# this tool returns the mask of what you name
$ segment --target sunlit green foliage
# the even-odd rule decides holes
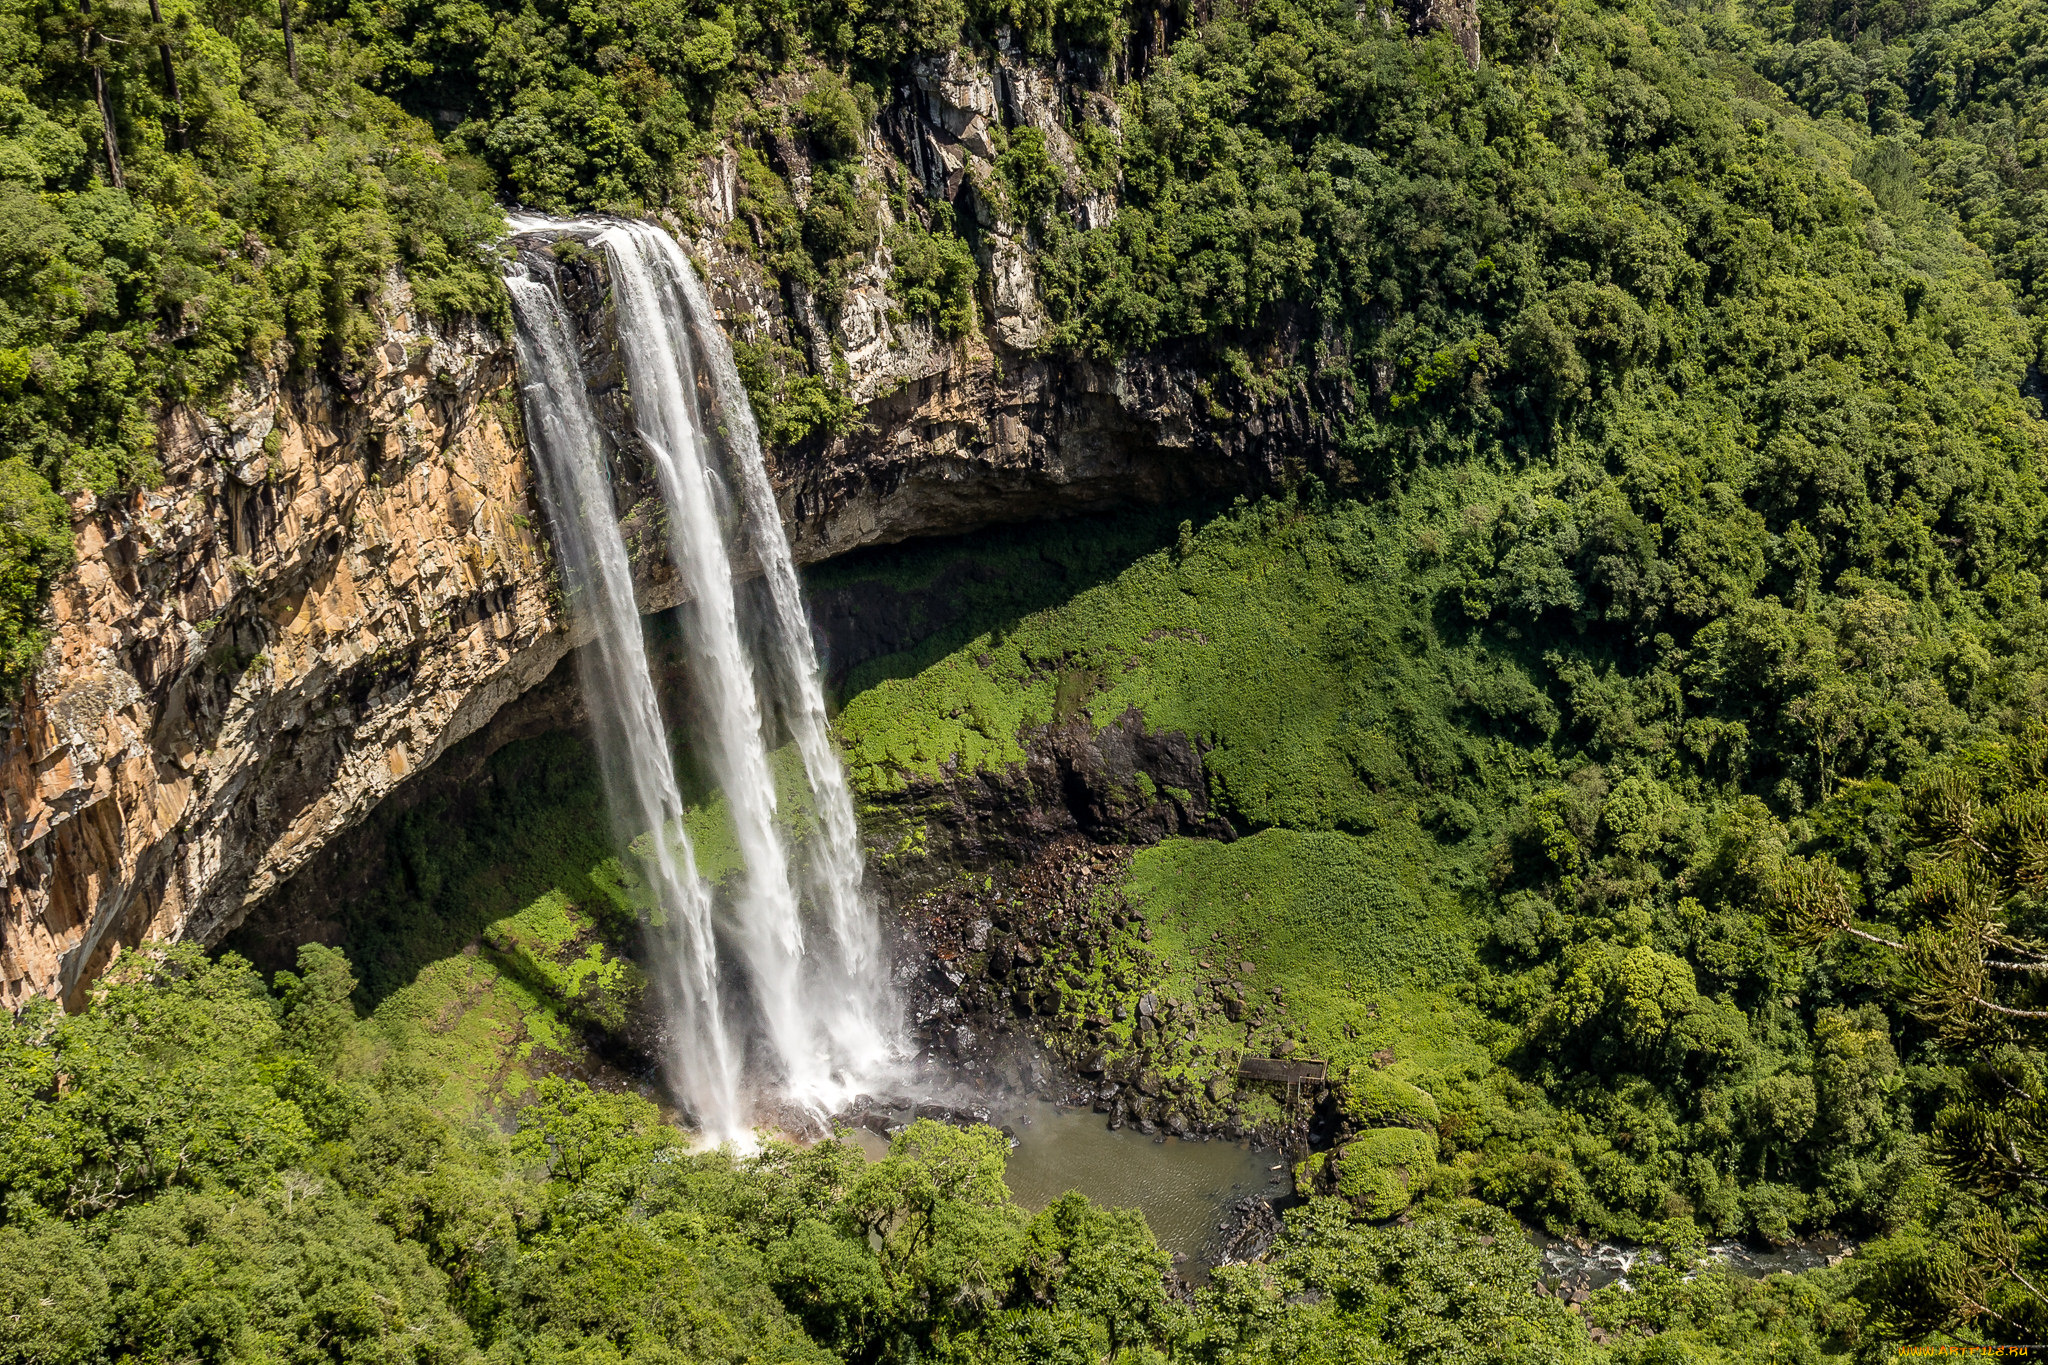
[[[1769,893],[1771,919],[1791,941],[1874,956],[1896,1007],[1925,1038],[1924,1053],[1942,1064],[1939,1088],[1928,1098],[1930,1163],[1968,1196],[1929,1208],[1877,1244],[1861,1293],[1875,1314],[1906,1332],[1942,1330],[1967,1322],[2006,1340],[2037,1333],[2048,1320],[2048,1301],[2039,1290],[2048,1208],[2038,1175],[2048,1157],[2048,1068],[2044,1068],[2044,963],[2048,963],[2041,902],[2041,868],[2048,865],[2048,734],[2037,723],[2016,736],[1970,746],[1916,778],[1903,794],[1899,857],[1859,864],[1842,848],[1822,848],[1802,864],[1781,871]],[[1839,1143],[1882,1121],[1883,1100],[1855,1092],[1897,1065],[1874,1018],[1830,1021],[1825,1064],[1814,1073],[1813,1125]]]
[[[1855,174],[1885,209],[1910,220],[1932,213],[1952,215],[1962,232],[1985,251],[2013,287],[2034,328],[2036,366],[2048,366],[2048,152],[2048,10],[2036,0],[1971,0],[1948,4],[1905,3],[1873,5],[1856,0],[1814,0],[1790,6],[1743,6],[1748,23],[1729,23],[1724,15],[1702,21],[1711,39],[1743,55],[1812,115],[1868,129],[1875,138],[1856,159]]]
[[[1075,113],[1073,166],[1037,128],[998,129],[992,207],[1028,236],[1058,358],[1162,351],[1188,361],[1207,422],[1303,433],[1330,486],[1240,507],[979,539],[954,625],[852,677],[843,722],[853,777],[878,809],[933,781],[1018,763],[1037,726],[1137,717],[1200,743],[1210,805],[1246,838],[1165,843],[1132,864],[1165,992],[1194,999],[1213,943],[1288,996],[1231,1046],[1299,1043],[1357,1073],[1353,1160],[1324,1161],[1335,1191],[1378,1213],[1422,1196],[1414,1226],[1373,1231],[1335,1204],[1310,1204],[1269,1263],[1226,1271],[1191,1308],[1164,1297],[1142,1228],[1070,1200],[1029,1219],[1002,1195],[998,1140],[919,1124],[872,1168],[838,1143],[746,1160],[688,1153],[645,1103],[534,1077],[581,1025],[620,1026],[639,906],[579,772],[526,773],[450,820],[431,808],[392,828],[407,886],[371,888],[347,915],[374,1015],[354,1021],[348,964],[310,951],[270,994],[239,962],[141,958],[85,1016],[14,1021],[0,1079],[0,1281],[36,1359],[273,1354],[309,1340],[331,1356],[1029,1360],[1331,1358],[1364,1341],[1384,1359],[1592,1359],[1579,1319],[1529,1291],[1530,1259],[1507,1223],[1456,1202],[1470,1192],[1548,1226],[1667,1241],[1839,1231],[1873,1240],[1851,1270],[1792,1291],[1664,1281],[1591,1312],[1611,1329],[1674,1329],[1624,1360],[1800,1357],[1942,1330],[2010,1337],[2036,1328],[2042,1075],[2031,985],[1973,986],[1987,950],[2035,954],[2032,862],[1962,853],[1942,792],[1991,812],[1985,850],[2028,849],[2037,775],[2010,755],[2048,690],[2042,569],[2042,14],[2038,3],[1482,6],[1483,63],[1346,2],[1251,0],[1176,17],[1172,47],[1120,71],[1118,128]],[[33,663],[35,598],[70,553],[59,489],[107,492],[151,479],[162,402],[210,399],[252,357],[355,380],[392,270],[429,312],[493,311],[491,194],[554,209],[685,207],[706,150],[738,138],[737,245],[826,318],[885,241],[898,304],[952,338],[974,327],[977,223],[886,198],[862,151],[909,58],[1008,32],[1026,52],[1122,43],[1132,16],[1092,1],[855,0],[847,5],[314,3],[299,10],[295,72],[269,7],[99,0],[0,14],[0,680]],[[770,440],[789,446],[859,421],[834,366],[763,338],[738,353]],[[921,584],[968,552],[956,546],[840,570]],[[1119,212],[1085,230],[1079,200],[1114,186]],[[516,1139],[465,1126],[521,1103]]]
[[[792,1362],[1247,1362],[1286,1358],[1517,1362],[1607,1358],[1578,1317],[1535,1289],[1535,1253],[1499,1211],[1434,1196],[1412,1227],[1371,1228],[1339,1200],[1311,1200],[1264,1264],[1227,1268],[1193,1298],[1169,1290],[1170,1262],[1135,1211],[1104,1210],[1071,1192],[1031,1215],[1009,1199],[1003,1134],[914,1121],[873,1161],[846,1140],[766,1144],[755,1155],[693,1150],[646,1099],[546,1077],[515,1105],[451,1114],[446,1070],[497,1064],[487,1051],[449,1053],[402,1044],[375,1018],[357,1022],[346,1005],[353,975],[340,953],[308,946],[274,995],[244,963],[183,947],[125,955],[79,1016],[35,1009],[8,1022],[0,1047],[0,1321],[0,1359],[9,1365],[170,1360]],[[1648,1303],[1613,1302],[1643,1332],[1694,1328],[1716,1294],[1733,1299],[1786,1339],[1840,1345],[1840,1285],[1765,1291],[1671,1277]],[[1401,1128],[1408,1167],[1421,1168],[1425,1135]],[[1687,1360],[1745,1360],[1706,1344]]]
[[[761,422],[763,437],[777,445],[795,445],[820,435],[834,435],[850,430],[858,423],[859,409],[842,387],[810,372],[803,356],[793,348],[766,341],[755,343],[735,342],[735,363]]]
[[[370,313],[390,271],[404,268],[425,312],[500,312],[494,269],[481,250],[499,226],[486,185],[448,161],[425,124],[362,85],[362,57],[350,36],[301,17],[296,77],[286,69],[274,11],[260,6],[169,4],[159,26],[144,5],[117,0],[85,10],[29,3],[0,14],[7,65],[0,73],[0,240],[0,434],[55,485],[107,490],[153,477],[156,411],[164,400],[207,399],[251,357],[354,368],[375,331]],[[105,71],[123,190],[112,187],[99,110],[89,96],[91,66]],[[181,103],[171,104],[161,63],[167,51]],[[79,37],[88,29],[102,36],[87,63]]]
[[[27,461],[17,457],[0,461],[0,694],[13,689],[39,657],[46,635],[37,617],[44,585],[73,561],[68,505],[52,491],[47,478]]]
[[[980,271],[968,244],[948,232],[928,232],[913,222],[900,226],[890,233],[889,244],[894,263],[889,292],[910,314],[928,319],[937,335],[946,338],[961,337],[973,328],[976,314],[975,293]]]
[[[1196,1310],[1201,1358],[1234,1365],[1289,1361],[1335,1362],[1350,1359],[1359,1342],[1373,1342],[1389,1361],[1435,1362],[1468,1359],[1523,1365],[1597,1361],[1603,1356],[1586,1337],[1584,1326],[1559,1300],[1530,1293],[1538,1262],[1515,1222],[1494,1210],[1466,1203],[1400,1227],[1374,1228],[1354,1223],[1338,1199],[1314,1200],[1289,1219],[1289,1230],[1267,1263],[1222,1268]]]
[[[1458,1029],[1495,1047],[1499,1071],[1419,1070],[1441,1107],[1447,1163],[1478,1192],[1541,1220],[1641,1237],[1670,1218],[1779,1241],[1812,1229],[1907,1230],[1957,1207],[1921,1136],[1945,1081],[1902,1060],[1915,1039],[1855,950],[1811,956],[1771,935],[1774,907],[1829,857],[1878,894],[1900,867],[1898,788],[1944,756],[2033,714],[2039,683],[2041,418],[2023,389],[2037,345],[2008,288],[2032,289],[2019,254],[1979,258],[1929,198],[1927,163],[1855,127],[1808,121],[1720,64],[1746,31],[1683,12],[1576,5],[1486,10],[1487,63],[1473,71],[1445,38],[1417,43],[1350,10],[1272,0],[1197,25],[1128,99],[1120,157],[1127,202],[1114,224],[1080,232],[1050,208],[1072,195],[1015,136],[1003,164],[1007,194],[1033,228],[1060,345],[1103,354],[1205,337],[1217,411],[1303,404],[1326,415],[1339,462],[1377,501],[1272,503],[1139,546],[1118,571],[1084,571],[1060,534],[972,558],[1067,565],[1070,594],[1016,611],[990,586],[959,628],[859,676],[843,718],[857,777],[875,792],[1016,761],[1033,728],[1081,711],[1102,725],[1130,709],[1202,743],[1211,800],[1242,828],[1363,833],[1390,881],[1431,866],[1490,929],[1472,999],[1493,1021]],[[1356,1008],[1319,990],[1316,959],[1387,938],[1372,900],[1325,910],[1312,954],[1271,933],[1280,874],[1247,879],[1243,900],[1211,893],[1226,860],[1167,848],[1140,857],[1132,878],[1189,958],[1217,931],[1301,999],[1291,1013],[1308,1047],[1341,1060],[1359,1050]],[[2014,93],[2032,89],[2027,61],[1995,56],[2034,22],[2025,6],[1985,8],[1974,42]],[[1343,892],[1302,840],[1301,877]],[[2022,162],[1998,201],[2010,215],[2030,184]],[[1169,955],[1167,982],[1194,994],[1193,966]],[[1426,1028],[1404,1052],[1445,1055]]]
[[[364,85],[364,55],[349,35],[301,16],[295,73],[288,70],[272,6],[107,0],[82,7],[30,0],[0,8],[0,441],[9,456],[0,512],[0,691],[13,691],[36,652],[36,599],[69,557],[69,516],[39,510],[31,476],[46,488],[107,493],[152,483],[158,472],[158,420],[166,402],[211,402],[252,361],[358,380],[382,295],[396,271],[410,278],[414,307],[430,315],[501,313],[504,304],[485,248],[501,222],[479,169],[445,154],[425,124]]]

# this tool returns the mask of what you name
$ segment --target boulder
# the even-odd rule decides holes
[[[1369,1070],[1354,1073],[1346,1084],[1342,1104],[1346,1113],[1362,1127],[1407,1127],[1435,1132],[1441,1121],[1440,1111],[1435,1101],[1426,1091],[1381,1072]]]
[[[1296,1170],[1297,1188],[1345,1198],[1366,1218],[1377,1220],[1389,1219],[1405,1211],[1418,1191],[1425,1187],[1436,1170],[1437,1144],[1434,1135],[1411,1128],[1394,1127],[1369,1130],[1332,1152],[1314,1154]]]

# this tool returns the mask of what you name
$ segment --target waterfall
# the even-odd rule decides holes
[[[570,324],[553,289],[520,271],[509,276],[523,406],[554,545],[572,611],[588,616],[596,636],[576,655],[612,816],[623,842],[652,830],[646,871],[665,920],[658,933],[667,950],[658,983],[668,1000],[672,1037],[671,1072],[680,1098],[704,1133],[715,1140],[746,1139],[749,1129],[739,1101],[738,1066],[720,1002],[710,899],[696,873],[693,850],[681,825],[684,809],[646,656],[624,539],[614,510],[602,434],[583,381]]]
[[[689,259],[668,234],[652,224],[611,220],[554,220],[517,216],[513,229],[573,235],[605,252],[635,434],[646,451],[667,513],[668,549],[688,599],[682,613],[703,733],[694,735],[724,795],[742,864],[723,914],[737,961],[698,960],[677,966],[678,975],[733,973],[754,1008],[748,1031],[762,1042],[780,1094],[820,1116],[844,1100],[897,1050],[887,971],[875,917],[862,892],[863,869],[850,795],[829,733],[809,625],[749,403],[727,342]],[[801,759],[816,826],[797,858],[781,813],[770,759],[769,726],[785,728]],[[751,654],[734,579],[732,547],[744,544],[764,575],[769,610],[752,635],[763,642],[762,659]],[[542,283],[514,278],[514,301],[524,335],[535,289],[559,318],[561,303]],[[547,370],[550,386],[574,388],[587,414],[581,374],[570,349],[568,370]],[[611,797],[630,819],[651,815],[614,784]],[[678,954],[717,953],[717,940],[678,939]],[[580,463],[602,482],[602,452],[594,445]],[[521,349],[521,364],[554,365],[555,358]],[[606,634],[627,628],[613,616],[596,622]],[[675,1007],[687,1020],[695,1007],[679,993]],[[679,1027],[691,1047],[711,1041]],[[693,876],[686,891],[704,897]],[[637,619],[629,631],[639,651]]]
[[[864,870],[850,790],[829,733],[817,658],[789,547],[767,475],[756,421],[733,359],[730,343],[717,322],[704,288],[674,242],[658,232],[660,250],[681,265],[671,267],[689,316],[697,348],[707,359],[726,436],[733,452],[748,513],[755,525],[772,528],[755,543],[773,607],[773,639],[787,725],[798,748],[814,797],[822,830],[813,884],[832,928],[836,958],[814,958],[820,988],[844,1006],[833,1033],[864,1069],[880,1064],[893,1050],[887,984],[877,924],[863,897]]]

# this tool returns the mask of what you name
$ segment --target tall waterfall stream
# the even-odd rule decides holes
[[[797,1106],[816,1124],[884,1082],[932,1095],[948,1091],[950,1078],[894,1065],[905,1055],[876,914],[866,900],[853,803],[829,733],[810,628],[750,408],[726,340],[692,264],[665,231],[643,222],[513,216],[515,233],[573,237],[605,254],[634,437],[644,450],[665,510],[666,551],[684,586],[683,623],[700,726],[687,737],[723,792],[742,866],[718,896],[699,877],[668,733],[646,653],[625,535],[614,504],[610,443],[585,382],[574,322],[546,261],[515,266],[508,277],[531,447],[570,605],[595,633],[577,657],[611,816],[621,843],[645,851],[644,871],[663,916],[656,969],[669,1020],[669,1083],[707,1140],[747,1144],[766,1109]],[[1219,1257],[1234,1206],[1284,1192],[1281,1158],[1241,1143],[1154,1143],[1133,1131],[1109,1132],[1099,1115],[1028,1100],[989,1116],[1014,1136],[1009,1178],[1016,1195],[1034,1210],[1071,1187],[1142,1209],[1177,1257],[1204,1265]],[[799,850],[779,822],[768,736],[785,733],[800,756],[815,827]],[[757,562],[763,590],[738,592],[733,561],[742,552]],[[854,1131],[872,1149],[887,1142],[872,1123]]]
[[[606,254],[632,424],[655,475],[666,516],[668,554],[682,584],[690,683],[701,704],[702,732],[691,736],[724,794],[742,864],[730,896],[716,900],[698,873],[666,730],[643,642],[624,535],[613,504],[607,435],[590,399],[571,322],[552,274],[520,264],[509,275],[522,389],[541,490],[572,609],[596,631],[578,658],[612,819],[622,840],[648,849],[645,871],[662,914],[658,979],[670,1017],[670,1083],[707,1140],[747,1142],[763,1090],[822,1119],[896,1054],[898,1025],[876,918],[862,893],[863,867],[850,795],[828,733],[814,647],[755,424],[728,345],[692,264],[666,231],[643,222],[513,216],[514,231],[574,237]],[[788,734],[801,758],[816,827],[800,851],[777,818],[777,791],[770,760],[771,725]],[[749,621],[733,579],[736,546],[757,559],[769,608]]]

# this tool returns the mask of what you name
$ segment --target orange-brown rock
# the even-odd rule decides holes
[[[54,641],[0,738],[0,881],[0,999],[17,1006],[32,993],[74,995],[120,946],[147,936],[212,938],[326,840],[548,669],[566,648],[516,429],[507,347],[479,325],[443,330],[414,323],[402,285],[385,294],[386,331],[355,394],[336,382],[286,382],[276,370],[252,372],[223,417],[179,409],[168,420],[163,484],[139,495],[74,499],[78,564],[53,593]]]

